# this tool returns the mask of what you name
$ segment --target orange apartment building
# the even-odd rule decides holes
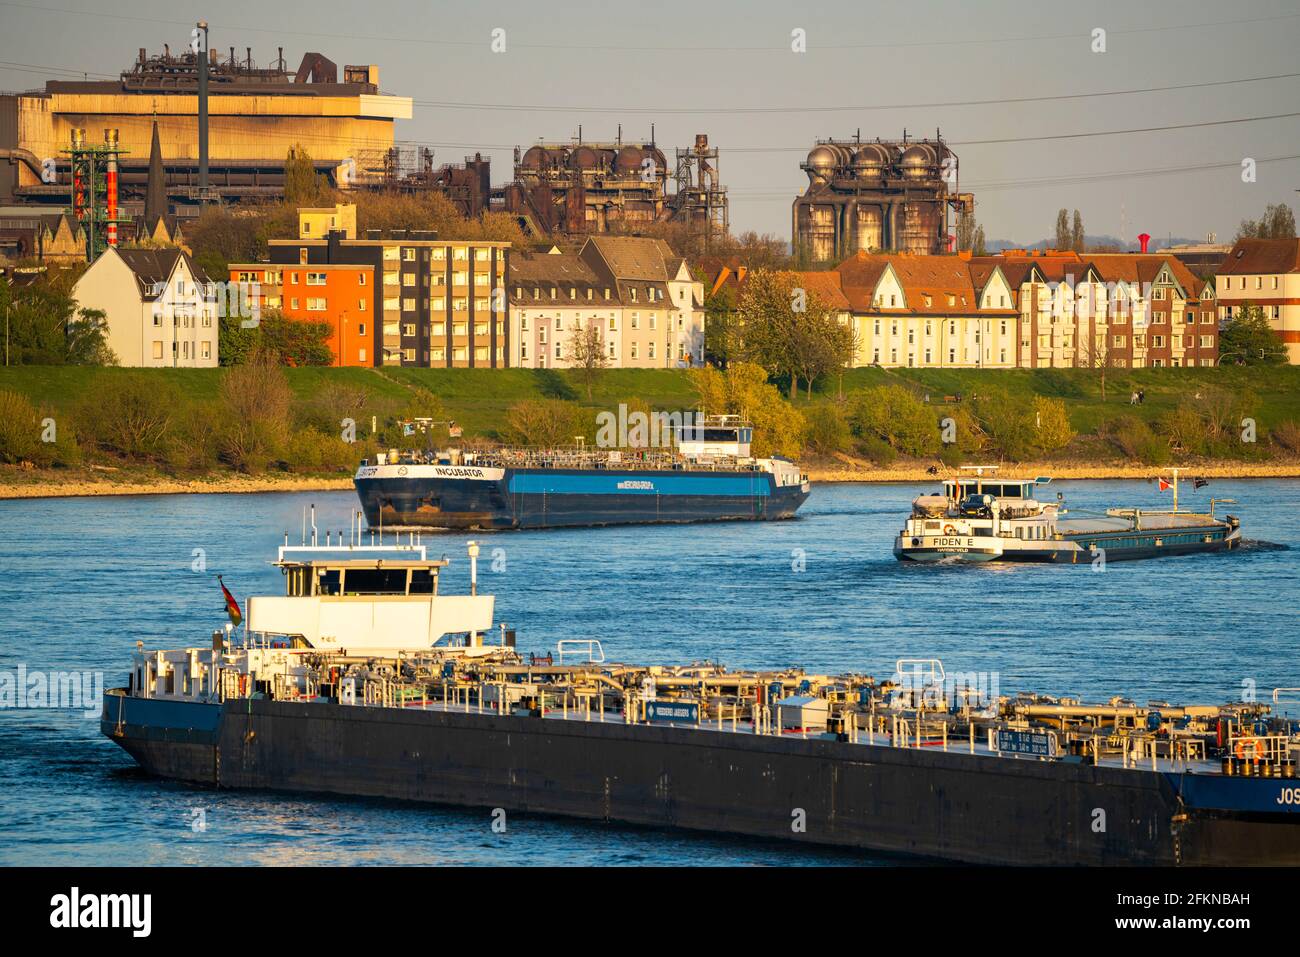
[[[287,319],[325,323],[331,328],[327,342],[333,354],[335,366],[371,367],[375,365],[375,281],[373,264],[320,264],[302,265],[248,263],[230,265],[230,281],[257,285],[256,302],[262,311],[277,310]]]

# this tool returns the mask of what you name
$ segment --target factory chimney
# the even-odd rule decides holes
[[[201,49],[195,49],[198,72],[198,116],[199,180],[200,202],[206,202],[206,195],[209,183],[208,140],[208,57],[208,24],[204,19],[197,23],[193,36],[195,48],[199,46],[201,33]]]

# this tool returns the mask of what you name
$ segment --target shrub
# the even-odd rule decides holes
[[[1104,436],[1114,447],[1129,459],[1149,465],[1161,465],[1170,460],[1170,450],[1168,440],[1154,433],[1148,424],[1135,416],[1126,414],[1111,420],[1104,427]]]
[[[285,374],[268,354],[254,353],[245,364],[226,368],[220,380],[218,409],[221,421],[217,437],[217,446],[223,459],[237,469],[248,472],[260,471],[279,455],[287,440],[292,396]]]
[[[1293,420],[1288,420],[1280,423],[1271,430],[1271,438],[1276,445],[1292,453],[1300,453],[1300,424]]]
[[[514,444],[536,446],[555,446],[572,444],[576,435],[585,434],[589,423],[578,403],[555,399],[527,399],[511,406],[507,413],[507,440]]]
[[[848,421],[853,434],[861,439],[877,439],[885,442],[897,452],[911,456],[933,455],[939,450],[940,442],[939,417],[934,409],[906,387],[893,385],[882,385],[853,394],[850,400]]]
[[[1035,445],[1039,451],[1051,453],[1065,447],[1074,439],[1075,433],[1070,424],[1064,401],[1037,395],[1034,401],[1036,428]]]
[[[844,451],[851,446],[852,436],[844,406],[832,403],[823,403],[805,411],[806,429],[806,442],[808,450],[817,454],[830,455]]]
[[[35,460],[39,453],[42,429],[37,409],[22,394],[7,390],[0,390],[0,460],[10,463]]]
[[[96,379],[94,389],[81,404],[78,415],[92,446],[138,462],[151,462],[164,460],[176,424],[181,397],[179,390],[170,382],[144,372],[130,372],[117,375],[105,375]]]
[[[886,441],[875,436],[869,436],[859,440],[857,446],[859,455],[869,459],[878,466],[887,467],[893,463],[898,457],[898,451]]]

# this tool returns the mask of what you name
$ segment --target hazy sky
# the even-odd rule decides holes
[[[1269,202],[1295,202],[1300,167],[1300,116],[1132,134],[1023,142],[1024,138],[1206,123],[1300,112],[1300,77],[1157,92],[1011,103],[1004,100],[1179,86],[1300,72],[1300,5],[1294,0],[1063,3],[942,0],[899,2],[616,2],[441,2],[326,0],[291,4],[229,0],[217,2],[0,2],[0,89],[29,89],[72,69],[113,75],[130,65],[138,47],[185,46],[190,23],[208,18],[213,49],[252,46],[255,61],[268,65],[280,44],[294,69],[305,50],[318,50],[338,63],[378,63],[383,90],[415,98],[414,120],[398,123],[398,139],[436,148],[435,163],[458,161],[477,148],[491,156],[495,184],[510,178],[512,145],[572,137],[612,138],[620,121],[626,138],[655,134],[667,153],[705,131],[719,148],[722,182],[730,188],[732,229],[770,232],[789,239],[790,202],[807,181],[798,165],[818,136],[892,137],[941,129],[960,156],[962,189],[974,191],[987,237],[1030,242],[1050,235],[1058,207],[1080,208],[1089,234],[1231,237],[1240,218],[1258,216]],[[1242,183],[1242,157],[1259,160],[1257,183]],[[791,30],[806,31],[807,53],[791,52]],[[1091,52],[1093,28],[1106,29],[1106,53]],[[506,52],[490,51],[492,29],[505,29]]]

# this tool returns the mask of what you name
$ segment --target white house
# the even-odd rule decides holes
[[[79,308],[104,311],[107,319],[106,341],[124,367],[172,367],[197,368],[218,366],[218,297],[210,280],[186,253],[177,249],[122,249],[110,246],[87,270],[72,289]]]

